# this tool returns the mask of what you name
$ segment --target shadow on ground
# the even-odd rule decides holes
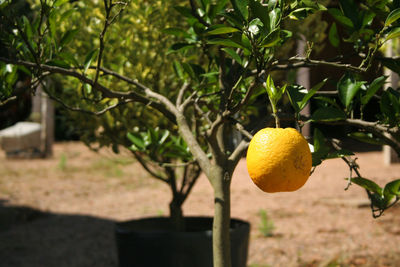
[[[114,221],[90,216],[69,214],[60,214],[48,213],[22,206],[9,206],[6,201],[0,199],[0,266],[5,267],[51,267],[55,266],[60,267],[81,267],[85,266],[108,267],[117,266],[117,260],[114,235]]]

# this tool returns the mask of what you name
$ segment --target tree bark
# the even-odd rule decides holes
[[[213,235],[213,255],[214,267],[231,267],[230,231],[230,188],[231,174],[219,166],[213,166],[212,176],[211,179],[214,191],[214,208]]]
[[[185,226],[183,214],[182,209],[182,203],[180,203],[174,198],[170,203],[169,207],[170,209],[170,217],[172,225],[176,231],[183,231],[185,230]]]

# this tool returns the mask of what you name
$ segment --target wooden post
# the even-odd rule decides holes
[[[310,89],[310,73],[309,68],[300,68],[297,70],[296,79],[296,83],[304,87],[308,90]],[[306,48],[306,41],[303,39],[297,41],[297,54],[300,55],[304,55]],[[302,133],[304,137],[308,140],[311,138],[311,126],[309,122],[308,124],[304,125],[302,129]],[[309,117],[311,113],[311,108],[309,102],[306,106],[300,113],[302,115]]]
[[[389,165],[393,163],[399,163],[400,159],[396,152],[389,146],[385,145],[383,147],[383,157],[384,163],[385,165]],[[388,46],[384,54],[388,57],[394,57],[398,55],[400,51],[400,45],[399,40],[389,40],[387,46]],[[392,71],[387,68],[385,68],[385,72],[384,70],[385,75],[389,77],[389,83],[386,84],[386,88],[387,87],[397,88],[399,85],[399,75],[396,73]]]
[[[40,133],[41,144],[40,149],[43,157],[48,157],[52,156],[52,147],[54,140],[54,105],[47,95],[43,90],[40,84],[36,90],[36,93],[32,100],[32,112],[34,120],[37,120],[41,125],[41,135]]]

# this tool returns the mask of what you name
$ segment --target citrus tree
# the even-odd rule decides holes
[[[182,28],[165,26],[164,33],[178,41],[170,47],[168,55],[159,55],[167,58],[174,69],[174,82],[165,84],[161,88],[142,78],[140,73],[127,71],[133,66],[105,57],[109,53],[117,55],[126,51],[118,51],[119,44],[107,39],[126,15],[125,11],[135,6],[138,1],[92,1],[103,10],[99,21],[89,22],[97,25],[97,37],[86,44],[87,48],[65,56],[64,50],[74,46],[73,30],[79,31],[85,25],[74,25],[72,29],[60,27],[64,8],[73,13],[73,5],[64,0],[40,0],[40,13],[34,18],[14,17],[8,1],[1,1],[1,19],[13,27],[2,27],[1,40],[13,53],[0,57],[3,66],[19,66],[32,74],[32,89],[38,84],[45,86],[45,77],[69,77],[77,81],[77,88],[46,88],[48,95],[70,109],[98,115],[116,111],[118,116],[134,123],[136,118],[129,112],[124,113],[125,108],[155,112],[169,122],[169,126],[160,122],[159,138],[152,139],[139,131],[129,136],[136,152],[153,153],[152,161],[160,157],[152,146],[164,138],[166,128],[178,133],[190,152],[190,156],[181,158],[184,165],[194,160],[208,179],[214,191],[215,208],[213,228],[213,245],[214,267],[231,266],[229,233],[230,215],[230,184],[234,169],[246,150],[255,130],[267,125],[279,127],[291,126],[300,129],[311,122],[314,127],[312,165],[317,166],[326,158],[341,157],[356,176],[348,178],[348,184],[355,183],[365,188],[370,198],[374,217],[378,216],[399,199],[400,180],[392,181],[382,188],[372,181],[362,176],[351,152],[342,147],[340,140],[325,137],[319,127],[326,125],[341,125],[348,134],[360,140],[389,145],[400,155],[400,88],[384,87],[387,77],[380,75],[382,65],[399,74],[399,58],[388,58],[381,54],[386,45],[400,36],[400,1],[352,1],[272,0],[268,1],[248,0],[191,0],[175,8],[176,15],[183,21]],[[297,85],[292,77],[294,71],[300,68],[323,71],[317,81],[308,88]],[[296,177],[291,181],[276,179],[274,174],[275,191],[288,191],[299,188],[291,184],[299,182]],[[301,25],[310,25],[315,15],[325,20],[326,29],[319,26],[307,32]],[[380,103],[373,119],[363,116],[373,101]],[[310,36],[315,38],[308,41],[304,51],[297,52],[295,46],[298,41]],[[13,94],[11,81],[1,95],[1,101],[7,101]],[[330,58],[320,56],[321,44],[312,45],[318,40],[334,55]],[[313,106],[311,115],[301,113],[309,102]],[[261,179],[268,177],[268,170],[262,169]],[[264,155],[260,159],[262,164],[271,159]],[[277,161],[284,174],[287,166]],[[141,51],[140,43],[137,47],[128,47],[134,51]],[[1,76],[6,77],[10,74],[6,67]],[[80,97],[71,101],[71,93]],[[279,187],[283,183],[289,183],[290,187]],[[256,141],[255,146],[261,147],[263,143]],[[305,156],[308,149],[301,146]],[[282,149],[291,146],[284,142]],[[309,34],[317,30],[319,35]]]

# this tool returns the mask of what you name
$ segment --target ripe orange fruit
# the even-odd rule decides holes
[[[292,128],[264,128],[256,133],[250,142],[247,153],[247,166],[249,174],[254,183],[262,190],[269,193],[278,192],[287,192],[297,190],[303,186],[309,177],[312,165],[312,159],[310,149],[306,140],[298,131]]]

